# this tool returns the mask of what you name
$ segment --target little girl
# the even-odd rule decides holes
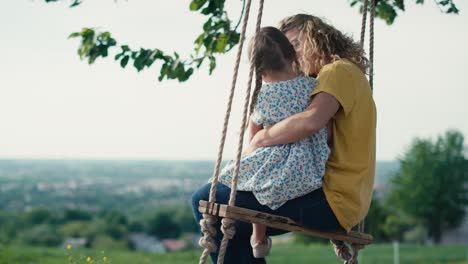
[[[260,148],[242,158],[239,172],[237,190],[242,191],[251,191],[260,203],[276,210],[288,201],[307,194],[321,187],[326,162],[330,152],[327,142],[327,129],[323,128],[313,135],[295,143]],[[316,85],[316,79],[309,77],[304,77],[299,73],[295,50],[283,33],[274,27],[263,27],[255,36],[249,48],[250,60],[256,67],[256,85],[253,95],[249,128],[251,134],[250,139],[260,130],[281,121],[294,114],[305,111],[310,103],[310,96]],[[271,247],[271,239],[266,236],[266,225],[253,224],[253,233],[251,239],[254,258],[262,258],[269,254]],[[235,167],[235,162],[231,161],[222,169],[218,181],[230,187]],[[265,83],[262,87],[262,79]]]

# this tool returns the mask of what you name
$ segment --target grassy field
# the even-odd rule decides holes
[[[136,264],[140,263],[173,264],[180,264],[197,263],[201,251],[192,251],[164,254],[151,254],[117,251],[110,251],[106,252],[72,248],[71,250],[51,248],[17,247],[8,247],[4,248],[0,247],[0,264],[42,264],[87,263],[86,258],[91,257],[93,263],[104,263],[103,257],[108,258],[106,263],[119,264]],[[277,264],[292,263],[296,264],[305,263],[317,263],[324,264],[341,263],[334,254],[330,245],[310,245],[283,244],[274,246],[272,254],[267,260],[269,264]],[[423,264],[432,263],[461,263],[468,264],[468,246],[430,246],[402,245],[400,248],[400,263],[419,263]],[[391,245],[374,245],[362,251],[360,258],[360,264],[375,263],[393,263],[393,253]],[[72,261],[67,260],[72,255]]]

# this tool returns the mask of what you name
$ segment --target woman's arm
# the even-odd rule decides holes
[[[319,92],[313,99],[310,105],[305,111],[292,116],[270,127],[260,130],[252,139],[248,151],[253,151],[260,147],[292,143],[303,139],[311,135],[316,132],[327,124],[340,108],[340,105],[337,99],[331,95],[325,92]]]
[[[258,132],[263,129],[263,125],[258,125],[251,120],[249,122],[249,142],[251,142],[253,138],[257,133]]]

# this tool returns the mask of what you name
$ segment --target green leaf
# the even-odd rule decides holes
[[[181,78],[179,78],[179,81],[187,81],[190,77],[193,74],[194,70],[193,68],[189,68]]]
[[[78,37],[82,35],[78,32],[73,32],[75,33],[71,33],[68,37],[68,39]]]
[[[106,39],[110,38],[111,34],[110,36],[110,32],[104,32],[100,34],[100,35],[102,39]]]
[[[163,53],[162,51],[158,49],[154,49],[151,53],[150,57],[148,58],[152,60],[158,59],[162,59]]]
[[[195,11],[199,9],[200,8],[202,7],[197,3],[198,2],[194,0],[194,1],[191,2],[189,7],[190,11]]]
[[[394,2],[395,6],[399,8],[399,9],[404,11],[405,10],[404,1],[405,0],[394,0]]]
[[[206,32],[210,31],[212,26],[212,20],[211,18],[209,19],[205,22],[203,26],[203,30]]]
[[[108,52],[107,48],[106,48],[102,50],[100,54],[102,57],[107,57],[108,56]]]
[[[130,49],[128,45],[122,45],[121,47],[123,51],[129,51]]]
[[[457,8],[456,7],[456,6],[452,4],[451,6],[447,11],[447,13],[451,14],[449,13],[457,14],[459,13],[459,9]]]
[[[212,74],[213,71],[216,67],[216,61],[215,57],[210,57],[209,60],[210,58],[209,70],[209,74]]]
[[[439,4],[444,6],[449,4],[450,1],[448,0],[442,0],[444,1],[440,1]]]
[[[214,9],[211,8],[209,4],[209,6],[205,8],[200,12],[205,15],[209,15],[210,13],[214,12]]]
[[[110,41],[109,39],[109,46],[115,46],[117,43],[115,39],[111,39]]]
[[[229,39],[229,43],[233,46],[235,45],[239,42],[240,38],[240,34],[236,32],[232,32],[230,35]]]
[[[120,54],[115,54],[117,55],[113,58],[116,60],[119,60],[122,55],[123,57],[124,53],[118,53]]]
[[[205,56],[199,59],[198,60],[196,66],[197,68],[201,68],[200,67],[205,59],[206,57]]]
[[[200,49],[203,44],[204,36],[205,38],[205,33],[203,33],[199,35],[195,41],[194,44],[196,44],[196,48],[195,50],[197,54],[198,54],[198,53]]]
[[[214,6],[215,4],[216,8],[221,9],[225,8],[224,7],[225,0],[214,0]]]
[[[213,45],[214,39],[213,35],[207,35],[203,42],[204,45],[207,50],[211,50],[211,48]]]
[[[224,53],[229,39],[229,35],[225,35],[223,34],[219,36],[216,42],[215,52],[222,53]]]
[[[153,51],[147,50],[142,49],[140,53],[140,54],[135,61],[135,63],[138,62],[138,65],[135,65],[135,66],[139,72],[140,71],[143,70],[145,66],[147,66],[149,62],[148,59],[151,56],[152,52]]]
[[[122,68],[125,68],[130,58],[128,55],[126,56],[121,60],[120,64]]]
[[[85,36],[94,35],[94,30],[90,28],[83,28],[81,32],[81,35]]]
[[[76,0],[69,6],[71,7],[75,7],[81,4],[81,0]]]
[[[160,81],[162,81],[167,74],[169,70],[169,68],[167,64],[166,63],[162,65],[160,71],[160,75],[158,79]]]
[[[190,4],[190,10],[193,11],[199,10],[206,2],[208,0],[193,0]]]

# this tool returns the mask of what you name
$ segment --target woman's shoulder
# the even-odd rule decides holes
[[[364,74],[361,70],[356,64],[351,61],[347,59],[339,59],[322,67],[322,68],[318,74],[318,77],[328,74],[345,74],[360,75],[364,75]]]

